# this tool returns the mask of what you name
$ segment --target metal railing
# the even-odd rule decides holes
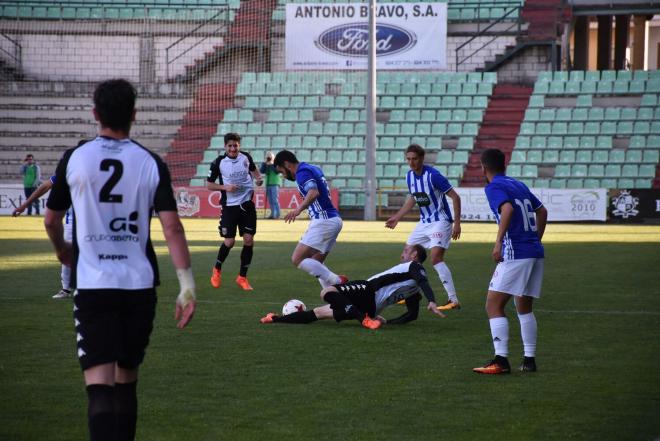
[[[18,71],[22,71],[22,47],[19,42],[10,37],[4,33],[0,33],[0,36],[9,42],[13,51],[5,49],[0,44],[0,52],[6,55],[9,60],[14,63],[12,67]]]
[[[520,36],[522,32],[522,19],[521,17],[522,7],[519,3],[511,4],[494,3],[490,4],[481,2],[473,4],[473,7],[477,8],[490,7],[503,7],[506,11],[502,16],[493,21],[487,26],[479,31],[456,48],[455,53],[455,70],[458,71],[460,66],[469,60],[482,50],[491,44],[503,34],[510,33],[514,28],[516,37]],[[497,33],[491,39],[465,57],[461,59],[459,53],[461,50],[476,39],[485,35],[492,35],[493,32]],[[488,32],[500,23],[508,22],[515,16],[515,20],[506,29],[499,29],[496,31]],[[465,6],[469,7],[471,3],[466,3]]]

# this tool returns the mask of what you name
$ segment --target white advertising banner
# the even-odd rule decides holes
[[[366,69],[368,61],[368,3],[328,3],[316,4],[310,3],[294,4],[288,3],[286,9],[285,42],[286,56],[286,68],[290,70],[353,70]],[[447,3],[384,3],[376,6],[376,35],[377,69],[425,69],[446,69],[447,21]]]
[[[562,189],[532,188],[531,191],[541,200],[548,211],[548,221],[605,221],[607,213],[607,189]],[[483,188],[456,188],[457,193],[461,196],[461,218],[465,221],[495,221],[494,216],[489,206]]]
[[[0,184],[0,215],[11,215],[15,209],[23,203],[26,199],[23,186],[22,184]],[[45,205],[49,194],[48,192],[39,199],[40,209],[40,213],[43,215],[45,211]]]

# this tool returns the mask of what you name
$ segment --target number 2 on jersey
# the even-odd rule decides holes
[[[109,171],[112,167],[112,173],[107,181],[100,190],[99,197],[100,202],[115,203],[121,203],[123,199],[122,194],[111,194],[112,190],[121,178],[123,173],[123,165],[119,160],[113,159],[103,159],[100,164],[100,171]]]

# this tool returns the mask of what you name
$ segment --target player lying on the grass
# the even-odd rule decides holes
[[[401,263],[366,280],[357,280],[325,287],[321,292],[321,298],[328,304],[317,307],[310,311],[300,311],[281,316],[269,313],[261,319],[261,323],[309,323],[318,320],[334,318],[338,322],[354,318],[366,328],[377,329],[384,323],[401,324],[417,319],[419,310],[420,290],[429,301],[427,309],[440,317],[446,317],[437,307],[434,294],[429,283],[422,263],[426,258],[426,251],[420,244],[405,248],[401,256]],[[386,307],[394,304],[404,299],[408,310],[403,315],[388,321],[378,315]]]

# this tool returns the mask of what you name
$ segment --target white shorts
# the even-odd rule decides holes
[[[489,291],[495,291],[515,296],[527,296],[537,298],[541,296],[541,291],[544,267],[544,258],[528,258],[500,262],[497,266],[491,279],[489,286]]]
[[[317,250],[324,254],[328,254],[335,244],[343,225],[342,219],[338,217],[327,219],[312,219],[308,228],[299,242]]]
[[[408,238],[406,243],[409,245],[414,245],[418,244],[427,249],[438,247],[448,249],[450,244],[453,224],[445,220],[442,220],[430,223],[425,223],[419,222]]]

